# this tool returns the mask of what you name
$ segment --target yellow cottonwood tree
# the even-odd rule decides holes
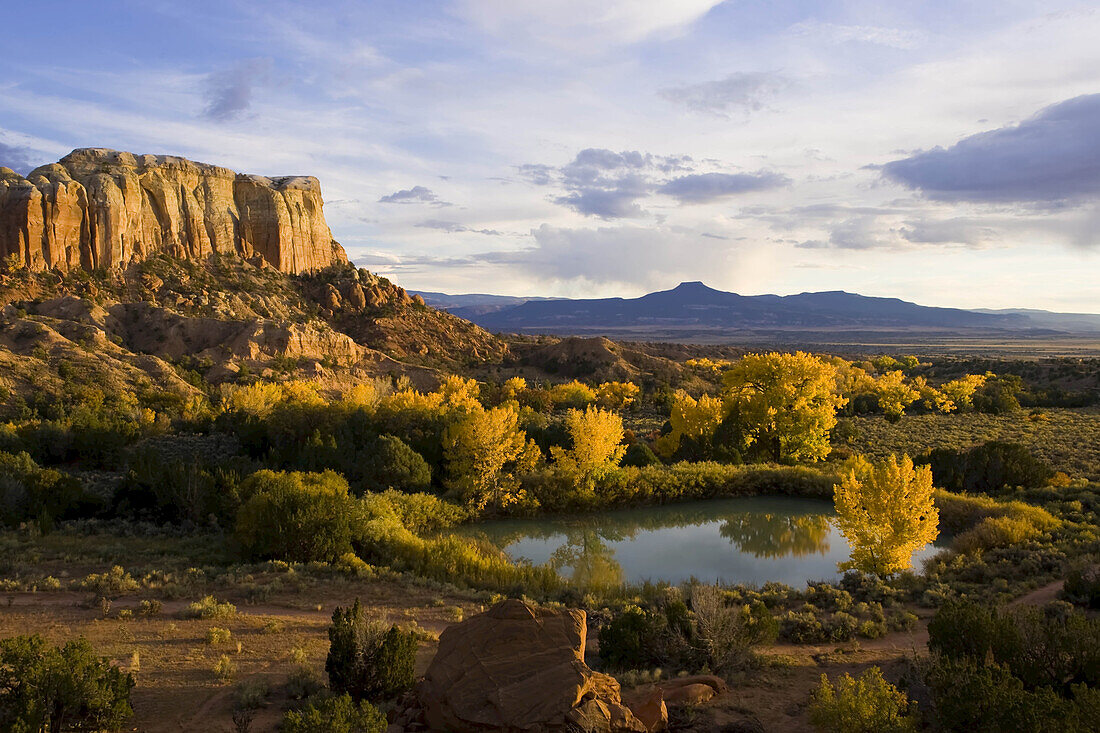
[[[969,374],[964,377],[946,382],[940,386],[940,391],[960,410],[967,409],[973,406],[973,396],[985,383],[988,378],[984,375],[977,375]]]
[[[878,399],[879,405],[885,414],[888,420],[898,421],[904,414],[905,409],[920,396],[919,392],[905,383],[904,373],[900,370],[894,370],[881,375],[875,381],[874,392]]]
[[[917,376],[912,381],[912,388],[919,394],[918,398],[925,407],[943,413],[949,413],[956,410],[956,405],[947,395],[927,382],[923,376]]]
[[[843,570],[854,569],[884,577],[909,568],[912,554],[938,537],[938,511],[934,505],[932,476],[930,466],[915,466],[909,457],[892,455],[883,461],[872,464],[861,458],[856,460],[833,491],[837,525],[851,546],[851,559],[838,565]]]
[[[830,450],[829,431],[836,425],[836,410],[847,403],[847,399],[837,392],[837,367],[805,352],[787,353],[772,352],[765,354],[749,354],[737,361],[724,375],[726,411],[737,415],[747,445],[761,445],[774,461],[819,460],[827,456]]]
[[[445,428],[442,442],[450,476],[447,485],[459,498],[479,511],[490,510],[502,510],[527,498],[519,486],[518,474],[532,469],[540,454],[539,449],[518,426],[518,412],[512,404],[486,410],[478,408],[458,413],[458,417]]]
[[[720,425],[725,415],[725,404],[721,398],[704,394],[697,400],[682,390],[676,392],[670,414],[671,432],[657,440],[657,451],[666,458],[671,457],[679,447],[682,435],[697,440],[710,438]]]
[[[601,407],[612,409],[620,409],[632,405],[640,391],[639,387],[631,382],[624,382],[612,381],[603,383],[597,386],[596,391],[597,404]]]
[[[577,479],[578,483],[591,484],[600,473],[618,465],[627,447],[622,444],[623,424],[621,416],[613,412],[590,406],[583,411],[569,409],[564,418],[566,429],[572,441],[572,447],[568,451],[556,446],[550,450],[559,468]]]

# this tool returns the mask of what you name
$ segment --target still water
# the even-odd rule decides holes
[[[663,581],[677,583],[693,577],[706,582],[761,584],[772,580],[801,587],[806,581],[838,578],[837,563],[848,559],[849,547],[843,535],[832,525],[833,507],[830,501],[790,497],[742,497],[682,504],[611,511],[575,517],[490,521],[462,528],[460,535],[484,537],[503,549],[514,560],[525,559],[535,564],[549,563],[564,576],[585,587],[607,587],[624,582]],[[914,554],[914,568],[938,549],[930,545]]]

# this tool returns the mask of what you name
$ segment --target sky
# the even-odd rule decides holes
[[[414,290],[578,297],[635,296],[690,280],[746,294],[841,290],[932,305],[1100,312],[1100,8],[1087,4],[998,0],[853,1],[721,0],[457,0],[377,1],[39,0],[5,7],[4,53],[0,55],[0,163],[23,173],[81,147],[107,147],[139,153],[172,154],[267,176],[306,174],[320,178],[328,223],[352,261]]]

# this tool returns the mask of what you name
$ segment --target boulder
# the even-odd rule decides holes
[[[727,691],[728,687],[722,678],[711,675],[698,675],[678,678],[661,683],[657,686],[662,691],[664,702],[669,706],[676,706],[697,705],[707,702],[717,694]]]
[[[584,611],[540,609],[517,600],[508,600],[441,633],[438,651],[416,692],[420,714],[430,730],[470,733],[487,730],[544,733],[579,729],[602,733],[646,732],[648,728],[622,703],[617,680],[592,670],[584,662],[587,625]]]

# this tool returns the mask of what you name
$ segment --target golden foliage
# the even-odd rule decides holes
[[[872,464],[863,459],[854,460],[834,491],[834,502],[837,514],[836,523],[851,547],[851,559],[840,564],[841,569],[855,569],[884,577],[909,568],[912,554],[938,537],[939,515],[933,501],[932,473],[929,466],[916,467],[906,454],[900,459],[892,455],[884,461]]]
[[[519,489],[518,474],[532,469],[540,454],[537,447],[518,426],[518,412],[514,405],[509,404],[487,410],[480,407],[463,413],[446,427],[443,434],[443,446],[450,476],[448,485],[467,504],[479,510],[499,510],[526,499],[524,492]]]
[[[568,451],[556,446],[550,450],[559,468],[581,480],[591,481],[601,473],[618,465],[627,447],[622,444],[623,432],[622,418],[617,413],[590,406],[583,411],[569,409],[564,418],[566,429],[572,441],[572,448]]]
[[[640,392],[640,388],[632,382],[624,382],[612,381],[600,384],[596,389],[596,400],[601,407],[613,409],[621,409],[632,404]]]
[[[940,392],[955,405],[956,409],[966,409],[972,407],[974,394],[985,384],[987,377],[983,375],[975,375],[971,374],[964,377],[946,382],[940,386]]]
[[[906,408],[920,397],[920,393],[905,383],[904,373],[900,370],[895,370],[883,374],[875,380],[874,392],[878,399],[879,405],[888,418],[897,419],[902,417]]]
[[[829,431],[836,425],[836,410],[846,404],[847,399],[837,393],[837,368],[806,352],[788,353],[748,354],[734,364],[724,375],[726,410],[737,414],[743,428],[744,439],[748,445],[758,444],[766,449],[774,460],[821,460],[829,454]]]

